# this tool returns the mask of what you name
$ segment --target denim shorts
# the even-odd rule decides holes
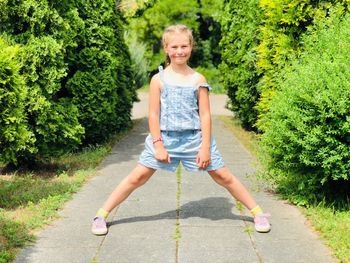
[[[162,131],[161,134],[164,146],[170,155],[171,163],[164,163],[155,159],[155,149],[152,142],[152,138],[150,134],[146,137],[144,151],[140,154],[139,163],[147,167],[155,169],[163,169],[169,171],[175,172],[181,160],[182,164],[187,171],[203,171],[197,167],[196,158],[201,146],[202,134],[200,130],[186,130],[184,131]],[[214,137],[211,138],[210,153],[210,164],[204,171],[212,171],[224,167],[224,162],[218,150]]]

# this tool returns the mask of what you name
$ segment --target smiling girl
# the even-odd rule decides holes
[[[107,216],[114,208],[120,204],[137,188],[146,183],[156,170],[160,169],[175,172],[180,162],[187,171],[207,171],[214,181],[228,190],[232,195],[249,209],[254,217],[255,229],[259,232],[270,232],[270,226],[267,216],[257,204],[247,190],[225,165],[211,132],[211,117],[209,103],[209,92],[211,88],[206,81],[205,77],[191,68],[188,64],[194,43],[192,32],[189,28],[183,25],[174,25],[167,28],[164,33],[162,39],[163,48],[167,56],[167,65],[165,69],[160,65],[158,73],[153,76],[150,83],[149,120],[149,128],[150,132],[145,141],[145,149],[141,154],[137,165],[131,173],[121,181],[97,213],[92,226],[92,234],[103,235],[108,232],[106,221]]]

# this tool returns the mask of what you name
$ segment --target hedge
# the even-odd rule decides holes
[[[221,26],[222,38],[220,42],[220,46],[222,51],[222,61],[220,68],[222,75],[221,79],[230,99],[231,108],[241,120],[244,127],[249,129],[253,128],[257,118],[257,110],[253,107],[256,105],[260,95],[256,87],[259,77],[256,66],[257,55],[256,54],[256,48],[258,44],[258,27],[260,23],[260,16],[258,6],[258,0],[240,1],[236,1],[230,0],[225,6],[224,14],[221,19]]]
[[[236,1],[226,0],[224,13],[221,20],[222,39],[220,45],[222,52],[222,59],[221,70],[223,74],[222,80],[228,91],[232,109],[246,128],[261,131],[260,126],[264,125],[262,122],[264,114],[269,111],[269,102],[279,88],[277,80],[283,69],[288,66],[293,58],[303,52],[303,43],[302,38],[314,24],[326,18],[330,9],[337,3],[344,8],[340,12],[349,12],[349,2],[345,0],[339,1],[320,1],[312,2],[304,0],[289,0],[283,1],[273,0],[269,1],[265,0]]]
[[[262,16],[262,22],[259,28],[259,44],[257,48],[258,57],[257,64],[258,71],[261,75],[257,87],[261,95],[258,103],[256,106],[259,116],[256,126],[259,128],[264,123],[261,123],[263,115],[269,111],[269,101],[280,88],[276,82],[282,70],[289,65],[294,56],[297,56],[303,52],[303,44],[302,37],[315,24],[327,17],[330,9],[337,3],[344,7],[340,12],[348,10],[349,3],[347,0],[337,1],[333,0],[329,1],[285,0],[286,1],[272,0],[261,0],[260,5]]]
[[[0,83],[14,83],[1,87],[7,94],[13,89],[20,95],[11,103],[2,104],[5,112],[16,112],[18,120],[14,122],[8,122],[1,129],[2,134],[6,130],[12,130],[12,138],[23,138],[23,140],[16,140],[18,145],[8,146],[1,154],[1,162],[18,164],[47,158],[77,149],[85,145],[100,143],[107,140],[111,135],[131,125],[130,115],[133,102],[136,98],[129,53],[123,38],[123,19],[113,0],[102,0],[91,2],[82,0],[73,2],[69,1],[52,2],[47,0],[25,0],[20,2],[14,1],[0,2],[0,31],[14,49],[19,50],[3,53],[7,57],[1,65],[0,71],[5,72],[0,77]],[[9,138],[1,137],[0,145],[8,144]],[[13,71],[8,71],[6,67],[12,67]],[[96,103],[90,102],[93,97]]]
[[[263,118],[262,152],[265,157],[264,162],[269,171],[272,178],[278,185],[278,190],[285,194],[293,201],[300,204],[304,204],[325,199],[330,200],[340,199],[345,200],[349,199],[350,177],[350,90],[350,64],[350,14],[342,15],[342,8],[337,8],[324,22],[319,21],[313,31],[302,39],[304,43],[304,51],[302,55],[292,60],[291,66],[285,68],[277,79],[279,89],[268,105],[270,110]]]
[[[35,140],[34,135],[28,127],[25,110],[25,101],[28,95],[28,90],[25,84],[24,79],[20,74],[20,63],[18,59],[18,53],[21,48],[17,45],[10,45],[5,39],[0,37],[0,120],[0,147],[1,149],[0,162],[16,162],[17,156],[18,153],[29,152],[35,152],[34,144]]]

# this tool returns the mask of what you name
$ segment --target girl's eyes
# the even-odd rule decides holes
[[[183,45],[185,46],[181,46],[182,49],[190,47],[187,45]],[[179,46],[173,46],[170,48],[175,49],[179,48],[177,47]]]

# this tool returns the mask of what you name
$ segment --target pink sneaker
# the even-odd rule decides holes
[[[265,233],[270,231],[271,230],[271,226],[268,220],[269,214],[261,213],[263,214],[259,214],[254,218],[255,228],[257,232]]]
[[[107,234],[108,230],[106,220],[102,217],[95,217],[93,222],[91,230],[94,235],[103,235]]]

